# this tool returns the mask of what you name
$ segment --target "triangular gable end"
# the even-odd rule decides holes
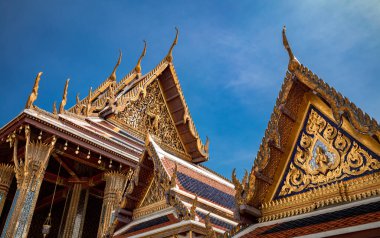
[[[139,79],[131,88],[122,95],[117,98],[115,105],[109,108],[113,112],[107,116],[107,120],[127,129],[142,140],[148,133],[155,137],[155,140],[166,150],[186,160],[197,163],[202,162],[208,159],[208,145],[203,145],[196,130],[190,115],[172,63],[162,62],[148,74]]]
[[[380,178],[380,127],[377,122],[366,114],[304,66],[299,63],[292,53],[284,33],[284,43],[290,57],[289,68],[266,131],[250,174],[240,182],[234,176],[234,181],[237,192],[236,202],[240,207],[240,214],[244,213],[244,204],[251,210],[258,210],[256,214],[250,214],[262,221],[272,220],[312,211],[318,208],[347,201],[357,200],[379,194]]]
[[[380,155],[375,153],[352,136],[346,131],[325,115],[313,105],[310,104],[300,131],[298,135],[283,175],[273,197],[273,200],[280,199],[305,192],[337,182],[341,182],[359,178],[380,171]]]

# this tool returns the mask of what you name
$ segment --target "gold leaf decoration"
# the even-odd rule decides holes
[[[178,135],[160,90],[158,82],[154,80],[146,89],[146,94],[141,94],[137,100],[127,100],[125,108],[122,112],[118,113],[117,118],[125,123],[126,125],[143,133],[149,133],[155,136],[161,140],[161,142],[181,152],[185,152],[181,141]]]
[[[313,107],[311,107],[305,126],[299,137],[299,143],[296,145],[294,154],[290,163],[287,175],[282,183],[279,193],[279,197],[285,196],[300,192],[345,179],[363,175],[369,172],[374,172],[380,168],[380,162],[378,157],[374,158],[375,154],[370,153],[365,147],[346,134],[333,123],[329,121]]]

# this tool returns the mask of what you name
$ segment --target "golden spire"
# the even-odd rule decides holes
[[[283,44],[289,55],[289,63],[288,67],[289,71],[293,72],[293,71],[297,69],[300,64],[296,58],[295,57],[288,42],[286,35],[286,26],[284,26],[282,32]]]
[[[85,112],[85,116],[89,116],[91,110],[92,100],[92,87],[90,87],[89,92],[86,103]]]
[[[175,39],[174,40],[172,44],[166,57],[166,59],[169,63],[172,62],[173,58],[172,53],[174,46],[177,44],[178,40],[179,31],[177,27],[175,27],[176,33]]]
[[[206,136],[206,141],[204,146],[204,150],[207,154],[209,151],[209,145],[210,141],[208,136]]]
[[[56,101],[54,101],[53,106],[53,114],[56,115],[57,114]]]
[[[76,104],[79,105],[80,103],[79,93],[77,93],[76,98]]]
[[[117,62],[115,66],[113,71],[109,77],[109,78],[111,81],[115,81],[116,83],[116,71],[121,62],[122,55],[122,51],[120,49],[119,52],[119,57]]]
[[[197,194],[196,194],[194,199],[192,203],[192,205],[190,209],[190,219],[194,220],[196,215],[197,200],[198,200]]]
[[[139,59],[138,60],[137,64],[135,68],[135,71],[139,74],[141,74],[141,62],[145,55],[146,55],[146,51],[147,45],[146,41],[144,39],[144,48],[142,53]]]
[[[67,79],[66,82],[64,89],[62,100],[60,104],[59,112],[60,114],[64,113],[64,108],[67,102],[67,96],[68,84],[70,79]]]
[[[176,186],[177,170],[177,163],[175,163],[175,165],[172,176],[171,177],[170,183],[171,187],[175,187]]]
[[[38,94],[39,83],[42,72],[39,72],[36,77],[35,80],[35,82],[31,93],[27,101],[25,108],[28,109],[32,107],[34,102],[37,98]]]

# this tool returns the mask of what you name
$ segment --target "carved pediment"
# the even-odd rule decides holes
[[[369,174],[380,171],[380,156],[376,154],[354,138],[314,107],[310,106],[302,127],[300,132],[297,138],[297,142],[292,152],[283,177],[275,194],[274,199],[278,199],[300,193],[306,192],[312,189],[338,182],[352,179]]]
[[[146,87],[146,93],[142,93],[136,100],[131,100],[127,101],[124,110],[120,112],[116,115],[116,119],[128,127],[138,131],[144,135],[148,133],[160,139],[162,143],[180,152],[185,152],[184,148],[178,134],[175,126],[172,120],[165,102],[158,83],[156,80]]]

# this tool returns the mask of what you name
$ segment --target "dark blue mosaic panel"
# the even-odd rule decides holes
[[[224,207],[230,208],[230,209],[234,208],[235,204],[235,200],[233,196],[217,189],[207,184],[193,178],[185,174],[178,172],[177,173],[177,177],[181,185],[187,190],[203,198],[207,199],[216,203]]]
[[[146,229],[146,228],[161,224],[168,222],[169,222],[169,218],[166,216],[162,216],[160,217],[146,221],[131,227],[127,232],[128,233],[130,233],[141,230]]]

